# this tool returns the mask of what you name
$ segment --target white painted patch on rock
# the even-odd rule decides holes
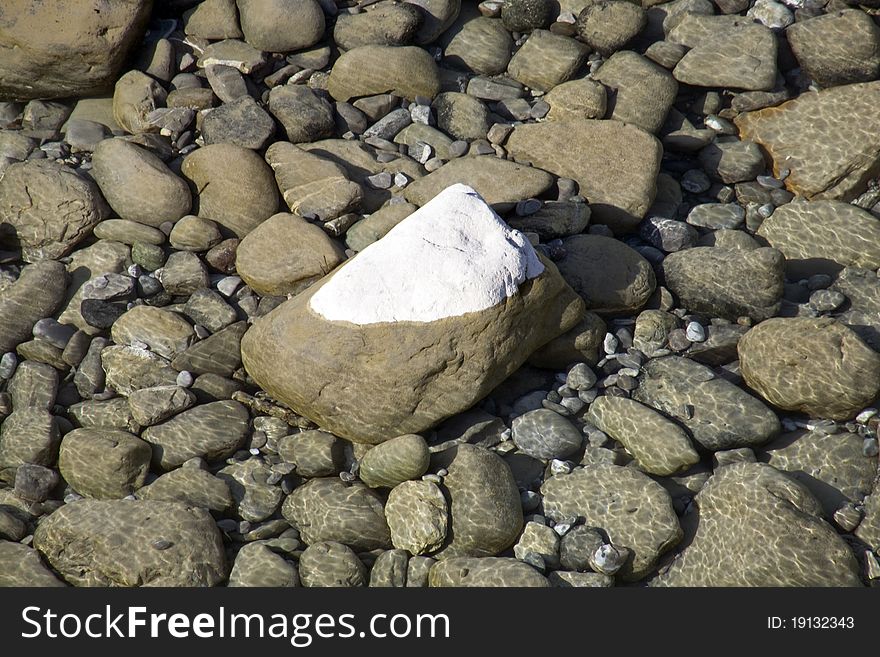
[[[541,274],[545,268],[523,233],[509,227],[473,189],[463,184],[456,184],[449,187],[395,227],[380,240],[370,245],[337,272],[310,300],[311,309],[328,320],[352,322],[359,325],[399,321],[429,322],[490,308],[517,293],[520,284]]]

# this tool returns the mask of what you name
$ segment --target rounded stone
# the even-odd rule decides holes
[[[510,468],[498,455],[483,448],[467,444],[461,444],[433,455],[432,466],[448,470],[443,482],[448,498],[451,519],[446,544],[436,557],[441,559],[459,556],[494,556],[512,545],[521,531],[523,523],[522,508],[518,489]]]
[[[343,466],[344,458],[344,442],[329,433],[317,429],[283,437],[278,443],[278,454],[285,461],[295,465],[297,474],[309,478],[330,476],[339,472]]]
[[[554,411],[546,409],[539,409],[523,414],[513,420],[512,427],[513,440],[521,452],[540,459],[563,459],[575,453],[582,445],[583,437],[573,424]]]
[[[577,235],[563,240],[566,257],[556,263],[563,277],[584,298],[588,309],[601,314],[609,314],[638,311],[647,301],[656,288],[656,277],[650,264],[635,250],[615,239],[599,235]]]
[[[297,293],[325,276],[344,260],[344,253],[341,247],[319,227],[293,214],[277,213],[258,226],[240,242],[236,254],[236,269],[241,278],[258,294],[278,296]]]
[[[315,44],[322,38],[325,27],[325,18],[320,4],[314,0],[237,0],[241,28],[247,43],[260,50],[274,52],[286,52],[305,49]]]
[[[427,471],[430,461],[430,456],[427,444],[421,436],[414,434],[408,434],[394,438],[374,447],[367,452],[360,461],[359,474],[362,481],[371,487],[384,487],[393,488],[402,482],[418,478]]]
[[[190,211],[192,204],[192,197],[186,182],[177,176],[153,153],[131,142],[121,139],[108,139],[99,143],[94,152],[92,175],[112,208],[122,218],[157,228],[167,221],[175,222]]]
[[[576,27],[578,36],[593,49],[604,55],[608,55],[621,49],[637,35],[647,24],[647,15],[640,5],[624,0],[600,0],[586,6],[577,17]]]
[[[800,411],[815,417],[843,420],[850,419],[876,399],[880,389],[880,355],[864,343],[858,335],[845,325],[831,318],[774,318],[755,326],[742,337],[738,345],[741,372],[747,384],[769,402],[782,409]]]
[[[181,169],[182,173],[197,190],[194,201],[198,216],[215,221],[239,237],[243,237],[276,212],[279,202],[278,189],[271,169],[262,158],[251,150],[230,144],[215,144],[200,148],[186,156]]]
[[[447,535],[448,511],[446,499],[438,486],[430,481],[403,481],[391,490],[385,510],[393,545],[397,548],[406,550],[413,555],[428,554],[441,547]]]
[[[300,581],[296,567],[264,544],[252,543],[243,546],[236,556],[227,586],[232,587],[299,587]]]
[[[186,215],[176,222],[169,236],[170,245],[176,249],[196,252],[207,251],[222,241],[222,235],[216,223],[210,220],[192,215]]]
[[[34,535],[34,545],[55,571],[69,583],[78,586],[148,586],[181,587],[214,586],[225,580],[228,573],[222,538],[213,518],[207,510],[169,502],[116,500],[80,500],[65,505],[41,521]]]
[[[149,444],[127,432],[104,429],[81,428],[68,433],[61,442],[58,468],[68,484],[82,496],[100,499],[121,499],[131,494],[143,485],[148,474],[152,451]]]
[[[284,502],[282,512],[285,518],[300,530],[303,540],[309,545],[323,541],[335,541],[359,550],[386,549],[391,547],[390,532],[386,521],[383,502],[373,491],[360,482],[346,483],[338,478],[316,478],[295,489]]]
[[[110,215],[110,211],[96,183],[80,176],[71,168],[51,160],[29,160],[8,166],[0,179],[0,239],[13,247],[21,247],[23,259],[30,262],[45,259],[55,259],[67,255],[77,244],[88,236],[95,225]]]
[[[329,541],[322,541],[310,545],[300,556],[299,573],[304,587],[361,587],[367,584],[367,569],[351,548],[341,543]]]

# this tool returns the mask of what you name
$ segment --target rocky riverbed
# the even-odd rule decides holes
[[[876,586],[880,581],[880,492],[877,437],[880,418],[880,4],[875,0],[559,0],[176,0],[57,3],[5,0],[0,9],[0,586]]]

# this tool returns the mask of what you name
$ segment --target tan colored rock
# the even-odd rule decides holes
[[[447,535],[448,519],[448,505],[441,489],[435,484],[429,481],[416,480],[403,482],[394,487],[389,494],[385,512],[391,535],[392,543],[396,548],[406,550],[413,555],[429,553],[441,547]]]
[[[880,355],[865,344],[851,329],[831,318],[774,318],[755,326],[742,337],[738,345],[741,372],[747,384],[769,402],[785,410],[801,411],[813,417],[848,420],[874,401],[880,392]]]
[[[609,225],[617,233],[628,232],[638,224],[654,200],[662,150],[660,141],[635,126],[615,121],[571,120],[524,124],[516,127],[506,143],[507,152],[518,160],[527,161],[558,176],[572,178],[578,182],[581,194],[590,202],[593,222]],[[572,142],[581,145],[576,149],[571,148]]]
[[[165,89],[153,78],[137,70],[131,70],[118,79],[114,88],[113,105],[113,115],[116,122],[128,132],[136,135],[149,132],[158,132],[158,128],[148,120],[149,114],[158,108],[164,107],[167,96]]]
[[[552,107],[547,115],[547,119],[552,121],[574,119],[603,119],[606,113],[607,105],[607,94],[604,86],[600,83],[590,79],[578,79],[560,84],[549,91],[543,98]]]
[[[638,311],[647,301],[656,288],[656,278],[650,264],[638,252],[615,239],[599,235],[575,235],[562,241],[567,255],[556,264],[563,277],[584,300],[588,309],[600,314],[609,314]]]
[[[880,173],[880,115],[876,111],[880,98],[880,81],[833,87],[820,92],[806,92],[794,99],[777,106],[741,114],[734,120],[742,138],[757,142],[771,155],[775,176],[785,167],[792,172],[784,181],[788,190],[811,199],[828,199],[851,200],[866,189],[868,181]]]
[[[786,29],[785,35],[797,60],[804,72],[812,78],[815,83],[823,87],[876,80],[880,74],[880,30],[870,15],[857,9],[847,9],[832,12],[806,20],[799,20]]]
[[[94,226],[110,215],[110,210],[97,185],[93,182],[81,177],[71,168],[52,160],[42,159],[11,164],[4,172],[0,182],[0,240],[22,250],[23,259],[30,262],[43,259],[56,259],[67,255],[75,246],[89,235]]]
[[[539,169],[522,165],[490,155],[482,156],[458,158],[447,163],[432,173],[408,185],[404,192],[405,198],[416,205],[424,205],[440,192],[453,184],[464,183],[474,188],[490,205],[515,202],[540,195],[553,184],[553,177],[546,172]]]
[[[67,433],[61,442],[58,465],[59,470],[67,483],[80,495],[97,499],[120,499],[130,495],[145,483],[152,455],[150,445],[132,434],[122,431],[82,428]]]
[[[558,519],[576,516],[584,517],[587,525],[604,530],[612,544],[630,549],[632,554],[620,570],[620,576],[628,582],[641,579],[653,570],[660,555],[672,548],[681,540],[683,533],[673,508],[670,496],[664,488],[637,469],[611,465],[590,465],[578,469],[567,475],[555,475],[545,481],[541,488],[545,512],[549,517]]]
[[[678,63],[673,71],[675,79],[687,85],[710,87],[730,87],[738,89],[771,91],[776,84],[777,66],[776,62],[777,52],[776,38],[772,31],[763,25],[747,23],[727,31],[719,31],[689,50]]]
[[[186,350],[195,338],[192,326],[179,315],[171,311],[152,306],[140,305],[127,311],[115,321],[110,332],[115,344],[129,346],[136,342],[141,342],[147,345],[152,352],[169,359]]]
[[[131,142],[120,139],[108,139],[99,143],[94,152],[92,174],[107,201],[119,217],[157,228],[165,222],[175,222],[188,213],[192,204],[191,193],[185,181],[177,176],[153,153]]]
[[[450,41],[443,54],[446,63],[455,67],[486,75],[498,75],[506,70],[514,45],[512,37],[499,20],[481,16],[465,22],[460,30]]]
[[[393,488],[402,482],[420,477],[427,471],[430,460],[428,446],[423,438],[414,433],[393,438],[369,450],[360,461],[359,476],[370,487],[384,487]]]
[[[48,260],[25,266],[15,283],[0,292],[0,352],[6,353],[31,337],[33,327],[40,319],[52,316],[61,305],[64,297],[67,278],[64,265],[56,261]]]
[[[363,190],[359,184],[350,180],[344,167],[330,160],[306,151],[293,144],[286,142],[276,142],[266,150],[266,160],[272,169],[285,202],[292,211],[301,216],[312,215],[326,222],[358,208],[363,198]]]
[[[516,482],[508,465],[495,453],[484,448],[464,443],[436,453],[432,459],[432,467],[449,471],[442,484],[448,500],[450,521],[445,544],[435,557],[442,560],[457,557],[493,557],[513,545],[523,526],[522,506]]]
[[[661,265],[667,288],[675,294],[680,304],[691,311],[708,313],[713,317],[720,317],[735,321],[743,315],[760,322],[777,314],[783,296],[785,259],[782,253],[776,249],[764,248],[749,250],[714,247],[696,247],[669,254]]]
[[[508,66],[508,72],[511,77],[527,86],[540,91],[549,91],[557,85],[571,79],[584,62],[589,51],[588,47],[573,38],[538,29],[531,32],[527,40],[511,59]]]
[[[588,415],[589,421],[614,439],[622,443],[635,458],[642,469],[649,473],[664,476],[684,471],[698,462],[700,458],[684,430],[654,410],[631,399],[620,397],[601,396],[590,405]]]
[[[818,273],[836,274],[846,267],[855,267],[874,270],[880,268],[880,220],[870,213],[854,205],[838,201],[789,202],[776,210],[758,229],[758,235],[785,255],[787,272],[792,276],[803,278]]]
[[[389,93],[413,100],[417,95],[432,98],[440,91],[440,81],[437,67],[433,59],[427,51],[413,46],[398,47],[369,45],[350,50],[337,59],[329,76],[328,91],[336,100],[343,101],[364,96]]]
[[[260,50],[275,52],[284,52],[304,49],[317,43],[323,35],[325,28],[325,18],[320,4],[314,0],[237,0],[241,27],[247,42]]]
[[[79,586],[215,586],[226,578],[227,571],[222,537],[208,510],[167,502],[116,500],[81,500],[63,506],[42,521],[34,535],[34,545],[55,571],[70,583]]]
[[[346,483],[337,477],[312,479],[295,489],[284,502],[282,512],[285,518],[300,530],[303,540],[310,545],[326,541],[334,541],[358,550],[386,549],[391,547],[390,531],[386,522],[383,503],[377,494],[360,482]]]
[[[254,291],[261,295],[280,296],[296,294],[326,275],[345,259],[344,251],[322,229],[293,214],[281,213],[274,215],[261,224],[243,239],[238,248],[236,256],[236,271]]]
[[[35,3],[25,0],[4,0],[2,15],[3,24],[0,30],[0,101],[40,98],[64,98],[95,95],[113,83],[132,49],[140,43],[150,16],[152,2],[145,0],[121,0],[96,6],[94,2],[50,3]]]
[[[278,190],[270,167],[254,151],[229,144],[214,144],[197,149],[185,158],[181,171],[195,188],[195,202],[198,216],[216,221],[238,237],[243,237],[263,221],[275,213],[278,207]]]
[[[822,508],[807,488],[768,465],[755,463],[735,463],[717,470],[694,499],[700,513],[695,538],[674,561],[668,570],[651,583],[656,586],[713,586],[757,587],[861,586],[858,564],[849,547],[831,526],[821,519]]]
[[[668,71],[636,53],[631,51],[619,51],[611,56],[599,69],[593,79],[604,85],[609,91],[608,118],[631,123],[650,133],[656,133],[663,125],[678,92],[678,84]]]

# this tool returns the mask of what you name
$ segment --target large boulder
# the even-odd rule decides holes
[[[476,403],[523,363],[534,350],[575,325],[583,317],[584,303],[564,282],[553,264],[540,258],[520,232],[510,230],[477,193],[462,184],[452,186],[326,278],[258,320],[241,341],[245,369],[267,392],[336,435],[362,442],[378,443],[403,434],[420,432]]]
[[[61,3],[36,3],[29,0],[4,0],[0,9],[0,101],[42,98],[60,98],[94,95],[104,90],[114,82],[131,49],[141,41],[152,8],[153,0],[118,0],[111,3],[100,0],[84,0]]]

